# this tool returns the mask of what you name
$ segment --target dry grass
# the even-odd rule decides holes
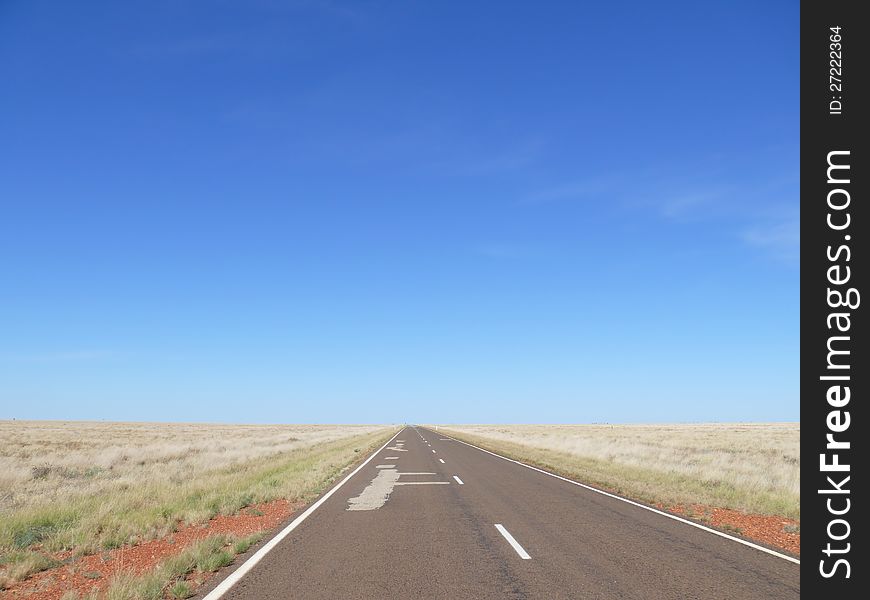
[[[441,431],[516,459],[562,473],[589,484],[601,486],[650,503],[660,502],[667,505],[696,503],[800,519],[800,426],[796,423],[785,424],[593,425],[497,425],[441,426]]]
[[[0,581],[19,579],[46,566],[34,549],[46,552],[73,550],[80,555],[168,534],[181,522],[200,523],[218,514],[233,514],[246,505],[282,498],[306,501],[314,497],[357,457],[386,440],[396,429],[379,426],[271,426],[0,421]]]
[[[218,535],[209,537],[197,542],[178,554],[162,561],[151,571],[138,575],[125,571],[117,573],[109,582],[107,587],[102,593],[90,592],[83,595],[76,592],[67,592],[60,600],[97,600],[101,598],[108,600],[161,600],[167,597],[181,599],[193,595],[193,584],[186,578],[191,575],[201,574],[213,572],[233,562],[236,554],[241,554],[262,538],[262,533],[244,537]]]

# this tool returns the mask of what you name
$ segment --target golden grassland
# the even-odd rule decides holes
[[[68,549],[82,555],[167,535],[181,523],[199,523],[219,514],[234,514],[247,505],[283,498],[293,501],[310,501],[357,459],[373,450],[395,432],[395,427],[320,425],[239,425],[0,421],[0,585],[54,565],[49,553]]]
[[[588,484],[603,487],[642,501],[667,505],[700,504],[800,519],[800,424],[794,423],[747,424],[715,424],[633,425],[459,425],[439,426],[440,431],[515,459],[559,473]]]

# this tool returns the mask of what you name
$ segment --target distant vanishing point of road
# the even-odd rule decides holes
[[[366,462],[204,596],[206,600],[363,599],[414,598],[472,599],[530,598],[535,599],[728,599],[795,599],[800,597],[799,565],[794,559],[758,548],[524,466],[421,427],[406,427]]]

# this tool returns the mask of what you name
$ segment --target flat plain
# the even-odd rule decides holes
[[[317,598],[402,596],[419,598],[588,597],[660,598],[799,598],[799,550],[765,537],[760,547],[753,531],[723,533],[667,513],[624,500],[474,448],[456,438],[635,499],[749,507],[742,510],[783,512],[788,503],[789,457],[800,430],[797,425],[620,426],[456,426],[452,427],[296,426],[2,422],[0,429],[4,475],[0,519],[0,596],[38,600],[161,600],[200,597],[227,600],[278,600],[289,597]],[[795,523],[766,516],[776,530]],[[708,524],[723,529],[715,512]],[[312,504],[335,481],[329,493]]]
[[[627,600],[667,600],[697,598],[708,600],[793,600],[800,597],[800,569],[797,559],[686,520],[602,493],[467,445],[431,427],[411,426],[402,429],[298,527],[245,570],[237,570],[210,591],[204,600],[264,600],[357,598],[501,599],[506,598],[619,598]]]
[[[522,461],[569,476],[585,483],[600,486],[646,502],[667,505],[706,505],[765,515],[776,515],[800,521],[800,425],[796,423],[715,423],[710,424],[638,425],[440,425],[439,430],[464,440]]]
[[[218,515],[231,515],[248,506],[282,498],[298,504],[309,501],[363,453],[390,436],[395,429],[382,426],[301,425],[212,425],[206,424],[0,421],[0,583],[4,586],[59,563],[52,557],[66,551],[81,556],[167,536],[181,524],[202,523]]]

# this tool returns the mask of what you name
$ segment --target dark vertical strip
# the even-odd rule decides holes
[[[869,454],[867,425],[870,364],[860,350],[867,345],[866,307],[861,303],[869,268],[866,237],[870,234],[868,195],[867,112],[870,108],[866,82],[870,67],[867,56],[870,22],[858,18],[859,2],[803,1],[801,10],[801,328],[802,521],[801,566],[802,593],[809,598],[866,598],[870,568],[865,547],[870,541],[866,526],[867,494],[858,493],[858,488],[868,489],[867,470],[857,456]]]

